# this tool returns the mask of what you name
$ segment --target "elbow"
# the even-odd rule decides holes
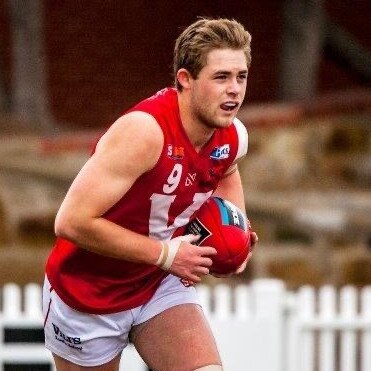
[[[70,240],[75,241],[77,237],[77,225],[76,221],[72,217],[59,212],[56,217],[54,225],[54,231],[56,236]]]

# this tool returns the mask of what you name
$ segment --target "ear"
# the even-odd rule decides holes
[[[182,87],[185,90],[190,88],[192,77],[189,71],[184,68],[180,68],[182,69],[179,69],[176,76],[179,83]]]

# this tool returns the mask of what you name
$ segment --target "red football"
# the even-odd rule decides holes
[[[200,239],[196,242],[197,245],[210,246],[214,247],[218,251],[217,255],[212,256],[213,264],[209,271],[216,274],[226,274],[233,273],[246,259],[251,247],[251,228],[249,220],[245,217],[243,212],[236,206],[228,201],[218,197],[210,197],[196,213],[195,216],[181,231],[177,231],[176,235],[196,234],[200,235]]]

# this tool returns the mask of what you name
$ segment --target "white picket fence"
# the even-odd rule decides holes
[[[310,287],[303,287],[295,292],[287,291],[281,280],[253,280],[250,285],[241,285],[233,289],[222,284],[213,288],[199,285],[198,290],[206,314],[216,337],[223,359],[225,371],[371,371],[371,286],[361,290],[348,286],[337,290],[329,285],[316,290]],[[45,350],[42,341],[41,287],[31,283],[22,290],[14,284],[7,284],[2,289],[2,308],[0,312],[0,371],[11,370],[10,365],[27,364],[27,370],[32,370],[32,365],[50,365],[50,370],[54,370],[49,352]],[[131,345],[123,353],[121,370],[131,371],[146,371],[147,367]],[[23,331],[28,332],[38,343],[22,342]]]

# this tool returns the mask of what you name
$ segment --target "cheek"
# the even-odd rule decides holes
[[[201,103],[204,108],[209,112],[214,111],[218,108],[220,104],[221,94],[215,89],[205,89],[203,97]]]
[[[213,99],[218,96],[219,93],[217,88],[213,84],[207,83],[203,82],[205,83],[200,83],[195,85],[195,89],[194,90],[195,94],[199,97],[203,97],[205,99],[209,100],[210,98]]]
[[[209,104],[208,102],[209,102],[210,97],[207,89],[195,89],[192,97],[194,107],[198,107],[199,108]]]
[[[196,86],[193,92],[193,99],[194,107],[197,107],[197,109],[205,113],[208,112],[210,113],[216,111],[219,106],[220,102],[222,98],[223,94],[215,85],[203,84]]]
[[[207,85],[204,90],[208,97],[213,98],[211,99],[216,99],[222,94],[221,89],[220,87],[213,85]]]

